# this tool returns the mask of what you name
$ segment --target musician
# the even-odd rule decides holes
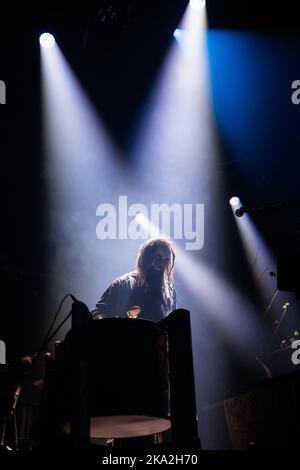
[[[125,274],[115,279],[105,291],[92,310],[92,314],[94,319],[116,316],[121,317],[136,317],[148,319],[154,321],[158,321],[164,318],[172,311],[176,309],[176,293],[173,278],[175,255],[172,242],[166,239],[158,238],[148,240],[142,244],[139,250],[135,270]]]

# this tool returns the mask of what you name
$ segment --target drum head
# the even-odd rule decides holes
[[[168,430],[171,426],[170,420],[156,417],[131,415],[117,415],[111,416],[95,417],[91,418],[90,431],[90,438],[124,438],[144,436],[160,433]],[[65,432],[70,433],[70,425],[68,422],[64,427]]]
[[[92,320],[89,335],[88,388],[88,408],[91,419],[90,436],[96,438],[111,438],[143,436],[164,432],[170,428],[168,359],[167,352],[167,336],[157,323],[143,319],[111,318],[109,319]],[[64,429],[67,433],[70,429],[71,396],[67,376],[72,374],[72,347],[71,334],[66,340],[67,344],[66,351],[70,351],[69,361],[65,356],[63,370],[65,386],[64,394],[67,400],[64,422]]]

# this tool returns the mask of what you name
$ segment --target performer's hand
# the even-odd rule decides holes
[[[28,356],[25,356],[20,358],[20,363],[21,365],[26,367],[32,365],[32,357]]]
[[[93,317],[93,320],[98,320],[103,319],[106,317],[102,314],[98,314],[98,315]]]

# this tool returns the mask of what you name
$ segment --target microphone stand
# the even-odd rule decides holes
[[[32,359],[40,357],[40,356],[46,349],[51,341],[55,336],[61,328],[65,322],[69,319],[73,312],[73,310],[71,310],[69,314],[67,316],[59,325],[49,338],[47,339],[45,343],[42,344],[37,353],[33,353],[35,354],[32,356]]]
[[[86,305],[78,301],[73,303],[71,314],[72,314],[72,355],[74,359],[73,366],[73,385],[74,401],[71,412],[70,429],[73,445],[75,449],[87,449],[90,443],[90,425],[88,384],[89,340],[89,332],[91,315]]]
[[[71,294],[73,302],[72,308],[70,312],[54,331],[49,338],[45,339],[38,351],[31,356],[21,358],[20,363],[16,363],[16,367],[28,365],[32,365],[32,361],[39,358],[46,349],[51,341],[67,320],[72,316],[72,327],[74,344],[75,358],[77,361],[77,367],[82,366],[82,360],[86,362],[87,356],[87,345],[88,343],[87,330],[89,323],[85,320],[90,318],[90,313],[86,305],[79,301]],[[9,401],[8,410],[3,420],[2,430],[0,434],[0,449],[11,450],[6,444],[7,425],[12,416],[13,422],[13,433],[15,450],[19,450],[19,443],[16,416],[16,407],[22,388],[20,374],[19,370],[17,379],[9,393],[10,397]],[[82,423],[87,421],[87,404],[82,408],[81,396],[79,397],[81,408],[78,402],[79,415],[73,421],[73,431],[77,441],[87,440],[81,436],[87,436],[87,426],[85,426],[85,431],[83,431]],[[76,373],[79,381],[79,390],[81,391],[87,387],[87,374],[81,371]],[[84,339],[84,343],[82,343],[82,336]],[[76,416],[75,410],[73,415]],[[84,396],[88,395],[84,392]],[[88,431],[89,434],[89,426]]]
[[[40,349],[40,352],[44,349],[64,323],[71,315],[71,329],[68,333],[65,339],[65,350],[67,351],[64,357],[68,376],[68,383],[64,383],[65,391],[69,396],[68,403],[65,403],[64,419],[64,423],[69,429],[67,433],[69,437],[66,444],[75,450],[87,449],[90,443],[90,421],[88,401],[88,371],[89,333],[90,329],[91,315],[86,305],[78,300],[74,299],[71,311]],[[57,434],[57,426],[61,425],[60,418],[61,410],[57,412],[57,401],[60,395],[57,391],[57,387],[60,374],[65,372],[60,368],[63,363],[51,365],[46,374],[43,398],[40,415],[39,431],[39,448],[43,450],[60,448],[61,443]]]

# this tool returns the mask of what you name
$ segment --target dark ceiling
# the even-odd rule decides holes
[[[140,0],[102,0],[92,3],[87,2],[69,5],[56,2],[45,4],[41,2],[30,9],[27,4],[20,4],[17,8],[13,5],[6,5],[1,12],[0,24],[4,25],[22,25],[26,28],[29,24],[43,27],[50,26],[59,28],[63,25],[69,24],[74,26],[95,21],[104,28],[112,28],[116,31],[152,28],[155,24],[159,28],[172,29],[177,23],[188,3],[188,0],[157,0],[150,2],[144,2]],[[206,7],[210,28],[272,29],[299,29],[299,2],[292,0],[281,2],[254,0],[206,0]]]
[[[209,22],[209,26],[213,28],[221,28],[266,30],[299,29],[299,3],[295,0],[290,0],[283,2],[279,2],[264,0],[211,0],[207,0],[206,5]]]
[[[83,46],[90,29],[97,26],[98,34],[112,38],[116,35],[122,37],[137,31],[147,33],[171,34],[178,23],[188,3],[188,0],[157,0],[149,2],[138,0],[101,0],[97,2],[87,2],[69,5],[54,1],[45,4],[41,2],[30,8],[27,3],[20,3],[17,7],[12,4],[1,5],[1,13],[0,22],[2,31],[16,34],[18,30],[29,30],[39,32],[48,28],[57,33],[73,34],[72,40],[77,39]],[[254,0],[206,0],[206,6],[209,28],[218,28],[274,30],[299,30],[299,2],[292,0],[281,2]]]

